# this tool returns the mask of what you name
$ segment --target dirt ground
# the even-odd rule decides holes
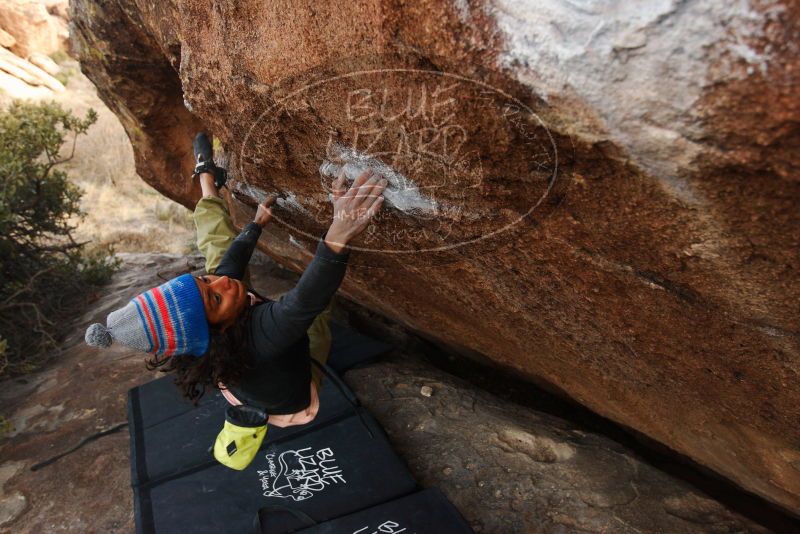
[[[0,452],[3,462],[0,472],[0,525],[7,528],[1,532],[133,532],[133,510],[130,483],[128,433],[124,431],[102,438],[36,473],[29,470],[32,465],[72,446],[88,435],[126,420],[126,390],[154,378],[156,374],[146,371],[142,358],[128,352],[113,351],[109,354],[101,354],[83,343],[83,329],[129,299],[160,270],[183,268],[187,261],[183,258],[175,256],[164,260],[147,260],[138,264],[130,258],[123,258],[129,268],[119,272],[103,294],[117,293],[110,301],[101,299],[96,301],[87,315],[76,319],[72,334],[64,343],[65,352],[42,371],[25,377],[5,381],[0,389],[0,409],[13,426],[0,441]]]

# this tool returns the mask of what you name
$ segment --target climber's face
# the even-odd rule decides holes
[[[209,323],[223,331],[232,325],[244,309],[248,300],[246,289],[243,283],[227,276],[206,275],[195,277],[203,299],[207,319]]]

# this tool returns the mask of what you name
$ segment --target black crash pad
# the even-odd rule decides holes
[[[378,423],[365,411],[358,407],[357,412],[285,438],[272,441],[260,450],[254,461],[244,471],[236,471],[216,463],[204,466],[134,488],[137,532],[235,534],[253,532],[258,511],[267,506],[277,506],[291,510],[316,522],[321,522],[379,504],[413,492],[417,487],[405,465],[395,454]],[[290,532],[299,527],[296,523],[284,527],[278,524],[270,528],[272,533]]]
[[[383,504],[297,531],[300,534],[462,534],[474,532],[458,511],[438,488],[430,488]],[[269,528],[269,512],[260,514],[261,534],[267,534],[273,532]]]
[[[393,348],[391,344],[365,336],[346,326],[342,325],[332,320],[330,324],[332,341],[331,354],[327,364],[337,372],[341,374],[350,369],[373,361]]]
[[[183,397],[180,391],[174,384],[174,376],[170,373],[158,379],[149,382],[130,390],[129,395],[130,400],[130,392],[137,391],[138,413],[138,428],[145,429],[158,425],[190,411],[195,408],[191,402]],[[224,400],[218,390],[211,390],[198,400],[198,405],[212,404]]]
[[[228,402],[216,391],[196,408],[182,400],[179,392],[169,375],[129,391],[128,420],[132,422],[131,442],[132,484],[137,486],[180,473],[195,467],[216,462],[209,450],[223,425]],[[265,440],[269,442],[317,426],[352,412],[357,401],[348,387],[334,374],[324,380],[320,392],[320,409],[314,421],[307,425],[283,428],[269,426]],[[153,396],[164,402],[160,408],[176,415],[159,423],[144,427],[144,420],[156,420],[151,411],[156,409],[152,401]],[[177,413],[175,406],[189,406],[183,413]]]

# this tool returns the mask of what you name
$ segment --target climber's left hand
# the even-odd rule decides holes
[[[275,202],[277,197],[273,195],[269,197],[263,202],[259,204],[254,218],[254,222],[263,228],[271,221],[272,217],[271,207]]]

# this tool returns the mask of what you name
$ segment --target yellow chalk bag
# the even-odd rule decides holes
[[[267,413],[246,405],[227,407],[224,427],[217,437],[213,449],[215,458],[224,465],[232,469],[243,470],[251,463],[258,451],[267,431]]]

